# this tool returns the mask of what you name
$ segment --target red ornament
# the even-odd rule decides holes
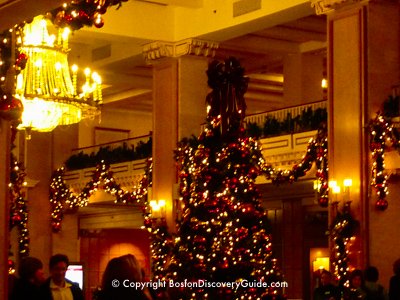
[[[328,207],[329,201],[328,197],[320,197],[318,200],[319,205],[322,207]]]
[[[104,19],[103,19],[101,14],[97,13],[94,16],[94,26],[97,28],[102,28],[104,25]]]
[[[256,167],[252,167],[251,169],[250,167],[249,173],[249,177],[253,179],[256,179],[258,175],[258,169]]]
[[[20,70],[24,69],[26,65],[28,58],[28,56],[24,53],[20,53],[16,59],[15,66]]]
[[[16,214],[14,214],[12,218],[13,223],[17,223],[21,221],[21,219],[20,215]]]
[[[68,24],[70,24],[73,20],[74,19],[72,15],[69,14],[64,16],[64,21]]]
[[[0,117],[4,118],[4,119],[12,121],[13,120],[18,120],[21,116],[23,110],[23,106],[21,101],[19,99],[15,98],[11,98],[11,96],[3,96],[4,100],[0,102]]]
[[[378,200],[377,201],[375,206],[378,210],[382,211],[386,210],[388,206],[388,202],[384,199],[380,199]]]
[[[53,232],[58,233],[61,229],[61,223],[57,222],[58,223],[53,223],[52,226]]]
[[[144,220],[144,224],[146,227],[150,227],[152,224],[152,220],[149,218],[148,218]]]
[[[254,211],[254,209],[255,209],[253,204],[247,203],[246,204],[242,204],[240,207],[240,210],[244,213],[249,213]]]
[[[80,10],[78,13],[79,18],[82,19],[89,19],[89,15],[85,12],[86,11]]]
[[[15,266],[14,262],[10,259],[8,261],[8,267],[10,268],[14,268]]]
[[[197,243],[204,243],[206,242],[206,238],[203,236],[197,236],[197,234],[194,238],[194,242]]]

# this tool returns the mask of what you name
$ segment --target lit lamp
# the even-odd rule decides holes
[[[313,272],[315,272],[323,270],[329,270],[330,262],[330,261],[329,257],[318,257],[312,262],[313,268]]]
[[[157,219],[161,219],[165,218],[165,211],[166,201],[164,200],[151,200],[149,204],[150,204],[152,216],[152,218]]]
[[[348,178],[343,180],[343,199],[345,202],[349,202],[350,200],[350,188],[352,185],[352,179],[348,179]],[[342,189],[338,184],[337,186],[337,181],[331,180],[333,181],[329,181],[329,187],[332,191],[332,192],[335,196],[335,202],[338,202],[338,193],[339,195]]]
[[[31,23],[24,26],[24,32],[22,44],[18,51],[27,55],[28,59],[26,66],[17,77],[15,97],[22,101],[24,108],[22,116],[22,122],[18,127],[19,129],[32,130],[43,132],[49,132],[59,125],[68,125],[80,122],[84,118],[93,117],[99,113],[99,107],[102,103],[101,84],[101,78],[97,73],[89,71],[85,73],[85,81],[83,90],[77,90],[77,66],[69,67],[68,60],[68,40],[70,29],[58,30],[58,38],[53,35],[49,35],[47,28],[47,22],[43,16],[37,16]]]
[[[327,79],[323,78],[321,81],[321,86],[323,89],[327,89],[328,87],[328,83]]]

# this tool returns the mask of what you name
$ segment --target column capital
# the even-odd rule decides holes
[[[316,10],[316,14],[319,15],[328,13],[344,6],[356,3],[364,2],[368,2],[370,0],[310,0],[311,2],[311,6]]]
[[[177,42],[170,42],[158,41],[147,44],[143,46],[143,52],[145,60],[149,62],[157,60],[164,57],[178,57],[186,55],[202,56],[207,57],[213,57],[217,48],[220,46],[218,42],[190,38]]]

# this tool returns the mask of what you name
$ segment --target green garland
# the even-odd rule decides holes
[[[59,232],[61,229],[61,222],[66,211],[74,211],[80,208],[88,205],[90,196],[101,186],[103,187],[105,191],[115,196],[115,203],[133,204],[137,204],[143,207],[147,207],[147,193],[148,181],[146,176],[143,177],[138,186],[133,192],[123,189],[115,180],[109,165],[102,160],[92,175],[92,178],[85,186],[79,194],[75,194],[66,183],[63,177],[65,172],[65,168],[61,167],[54,172],[51,181],[49,193],[50,193],[51,213],[51,224],[54,232]]]
[[[310,107],[304,109],[301,114],[293,118],[290,113],[288,113],[285,120],[281,121],[277,120],[276,118],[271,116],[267,116],[262,126],[260,126],[256,123],[249,122],[246,126],[246,135],[261,138],[265,138],[269,137],[302,132],[306,131],[317,130],[322,123],[326,123],[327,119],[327,112],[325,108],[318,108],[314,110]]]
[[[65,162],[65,166],[67,170],[75,170],[94,167],[100,162],[103,161],[109,164],[119,163],[123,162],[130,161],[147,158],[151,156],[152,148],[152,138],[150,137],[146,142],[140,141],[135,145],[137,146],[129,145],[125,142],[121,146],[114,148],[108,146],[100,148],[96,153],[94,152],[87,154],[82,151],[69,157]]]
[[[392,148],[398,150],[400,149],[400,133],[398,128],[394,125],[393,118],[400,115],[400,96],[389,96],[383,104],[383,113],[378,112],[375,118],[371,120],[369,125],[370,137],[370,142],[369,144],[372,158],[371,181],[371,186],[373,186],[376,192],[377,198],[375,205],[375,209],[382,211],[386,210],[388,206],[388,202],[386,199],[388,192],[387,181],[388,177],[385,173],[384,154],[387,149],[391,147]]]
[[[18,162],[14,155],[11,154],[10,181],[9,190],[10,188],[10,198],[11,202],[10,209],[10,232],[14,227],[18,227],[19,235],[18,241],[19,245],[19,251],[20,257],[29,256],[29,243],[30,245],[29,231],[27,226],[28,220],[28,215],[27,200],[23,197],[22,188],[24,184],[26,174],[22,163]]]
[[[359,230],[359,222],[353,218],[350,208],[350,202],[347,202],[344,207],[342,211],[337,211],[337,207],[338,203],[334,203],[336,210],[336,215],[331,225],[328,233],[334,244],[332,256],[332,262],[334,270],[334,273],[338,281],[340,286],[349,286],[349,256],[348,258],[349,250],[349,246],[351,242],[351,238],[355,236],[357,231]]]

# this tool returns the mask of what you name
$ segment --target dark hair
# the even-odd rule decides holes
[[[143,281],[142,273],[140,265],[135,256],[131,254],[128,254],[123,256],[117,257],[110,260],[107,265],[102,278],[102,285],[100,294],[98,299],[104,299],[108,300],[110,299],[117,300],[134,299],[132,298],[142,299],[144,296],[142,289],[128,288],[122,287],[122,281],[127,280],[130,282],[139,282]],[[112,286],[112,282],[116,279],[119,280],[121,284],[118,288]]]
[[[370,266],[366,268],[364,272],[364,276],[366,281],[375,282],[377,282],[379,278],[379,272],[377,268],[373,266]]]
[[[42,263],[38,258],[32,257],[26,257],[21,260],[18,270],[19,274],[19,275],[21,279],[25,279],[27,280],[32,279],[37,271],[38,270],[43,268],[43,264]]]
[[[393,270],[396,275],[400,275],[400,259],[396,260],[393,264]]]
[[[350,287],[352,284],[352,280],[356,277],[360,277],[361,281],[361,285],[363,286],[364,285],[364,281],[363,272],[361,270],[357,269],[353,270],[350,274]]]
[[[63,254],[56,254],[52,256],[49,261],[49,268],[51,269],[60,262],[65,262],[68,267],[69,263],[69,260],[67,256]]]
[[[321,276],[324,275],[324,274],[329,276],[332,277],[332,273],[327,270],[324,269],[323,271],[322,269]]]

